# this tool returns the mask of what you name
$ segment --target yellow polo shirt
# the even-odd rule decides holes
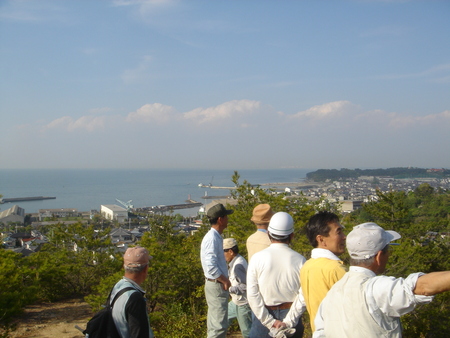
[[[345,275],[346,271],[342,261],[328,250],[315,248],[312,253],[312,258],[307,261],[303,266],[300,272],[300,277],[303,294],[306,302],[307,310],[310,316],[310,322],[313,333],[315,331],[314,320],[320,304],[325,297],[330,288],[340,279]]]

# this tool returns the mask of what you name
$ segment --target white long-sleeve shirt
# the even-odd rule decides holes
[[[321,304],[315,319],[316,330],[313,336],[314,338],[325,337],[343,337],[350,336],[346,333],[355,332],[356,328],[352,325],[359,325],[357,332],[363,334],[362,330],[367,330],[365,337],[377,336],[376,331],[387,337],[401,337],[400,316],[411,312],[419,304],[432,302],[433,296],[415,295],[413,291],[415,287],[417,280],[423,273],[415,273],[410,275],[405,279],[386,276],[378,276],[372,271],[362,267],[351,266],[348,273],[332,287]],[[356,304],[356,299],[362,299],[363,304]],[[358,292],[363,292],[359,297]],[[362,286],[359,290],[357,285]],[[363,322],[362,318],[367,318]]]
[[[273,243],[267,248],[254,254],[249,264],[247,275],[247,297],[251,308],[256,317],[269,329],[272,327],[276,319],[269,313],[265,306],[274,306],[289,302],[293,302],[290,310],[284,321],[289,326],[295,326],[300,316],[305,311],[305,305],[301,291],[299,274],[301,268],[306,260],[303,256],[290,248],[287,244],[279,243]]]

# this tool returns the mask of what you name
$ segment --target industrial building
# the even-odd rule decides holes
[[[25,214],[25,210],[17,205],[14,205],[14,206],[10,208],[0,212],[0,223],[4,223],[6,225],[9,223],[15,223],[17,222],[21,224],[24,224]]]
[[[107,219],[112,220],[116,220],[120,223],[124,223],[127,218],[128,220],[128,211],[124,208],[117,205],[101,205],[101,209],[100,211],[102,216]]]

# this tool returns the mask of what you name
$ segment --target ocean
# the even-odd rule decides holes
[[[100,205],[111,204],[121,205],[116,199],[125,202],[132,200],[131,204],[136,208],[160,205],[184,204],[188,198],[206,204],[212,199],[204,199],[205,193],[209,196],[224,196],[230,193],[230,189],[222,189],[200,188],[199,184],[227,187],[233,187],[231,179],[234,171],[230,170],[150,169],[25,169],[0,169],[0,194],[5,198],[44,196],[57,197],[54,199],[0,204],[0,211],[10,208],[15,204],[25,209],[25,213],[36,213],[40,209],[74,208],[80,211],[100,210]],[[305,178],[307,173],[316,169],[273,169],[267,170],[238,170],[241,184],[245,179],[252,184],[302,182]],[[173,211],[184,216],[196,216],[198,208],[181,209]]]

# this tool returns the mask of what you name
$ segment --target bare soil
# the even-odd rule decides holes
[[[17,329],[9,333],[11,338],[34,337],[38,338],[42,337],[75,338],[81,338],[85,336],[78,330],[74,327],[77,325],[84,329],[88,320],[92,317],[92,312],[91,308],[87,303],[80,299],[71,299],[66,301],[51,303],[45,303],[27,306],[22,316],[15,321]]]
[[[9,338],[47,338],[51,337],[64,338],[82,338],[85,336],[74,326],[77,325],[84,329],[86,324],[93,314],[91,307],[81,299],[73,299],[51,303],[44,303],[27,306],[22,316],[14,321],[16,329],[10,333]],[[229,338],[242,338],[240,332],[230,333],[226,336]]]

